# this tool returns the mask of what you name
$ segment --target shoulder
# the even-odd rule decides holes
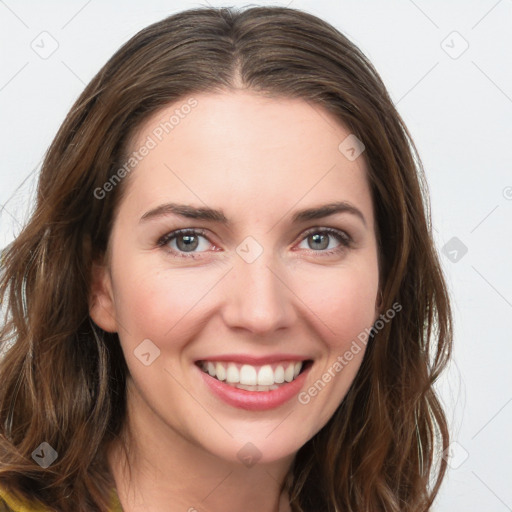
[[[26,501],[22,499],[17,498],[12,494],[6,491],[4,488],[0,487],[0,512],[48,512],[48,510],[32,505]]]
[[[49,509],[36,506],[22,499],[16,497],[0,486],[0,512],[51,512]],[[115,489],[113,489],[111,497],[112,503],[112,512],[123,512]]]

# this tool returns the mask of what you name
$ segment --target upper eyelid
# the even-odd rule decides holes
[[[353,242],[353,237],[345,230],[337,228],[325,227],[312,227],[307,229],[301,233],[301,241],[307,236],[312,233],[319,232],[323,232],[333,236],[337,235],[344,239],[348,242]]]

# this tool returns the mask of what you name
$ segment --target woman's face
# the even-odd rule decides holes
[[[188,98],[160,111],[143,125],[132,145],[138,164],[124,179],[126,188],[111,232],[109,270],[97,272],[90,315],[104,330],[117,331],[129,370],[128,393],[141,430],[183,441],[224,460],[271,462],[292,455],[326,424],[345,396],[362,360],[365,345],[358,341],[378,317],[378,258],[371,197],[364,160],[348,131],[325,110],[298,99],[266,99],[249,92],[198,95],[187,103]],[[314,212],[336,202],[341,207],[336,211]],[[246,389],[235,387],[239,379]]]

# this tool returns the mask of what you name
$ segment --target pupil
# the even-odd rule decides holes
[[[177,238],[177,244],[179,249],[181,250],[188,251],[196,249],[198,244],[197,237],[194,235],[181,235],[181,236]],[[180,240],[186,241],[184,245],[180,244]],[[195,238],[195,244],[194,242],[193,238],[194,240]]]
[[[196,249],[198,245],[197,237],[194,235],[181,235],[177,240],[177,244],[179,249],[185,251],[192,251]],[[314,234],[309,237],[313,240],[313,244],[316,245],[315,249],[323,249],[327,248],[328,244],[328,236],[324,234]]]
[[[320,244],[323,246],[319,247],[313,247],[316,249],[323,249],[327,248],[328,244],[328,238],[327,235],[323,234],[315,234],[310,237],[311,239],[312,237],[314,245],[315,244]],[[327,243],[325,243],[321,244],[321,239],[323,236],[323,241]]]

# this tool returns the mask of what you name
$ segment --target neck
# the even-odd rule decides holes
[[[128,395],[127,421],[120,440],[111,445],[108,455],[109,466],[116,485],[117,493],[124,512],[140,512],[148,510],[155,512],[206,512],[242,510],[246,512],[290,512],[289,501],[286,491],[281,492],[281,488],[291,465],[293,457],[265,464],[260,463],[247,467],[239,461],[222,459],[207,451],[191,439],[187,439],[156,416],[133,388]],[[127,453],[122,449],[121,438],[127,447]]]

